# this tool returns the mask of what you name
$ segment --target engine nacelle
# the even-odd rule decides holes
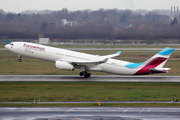
[[[69,70],[73,71],[74,70],[74,66],[73,65],[63,61],[56,61],[55,66],[56,68],[64,70]]]

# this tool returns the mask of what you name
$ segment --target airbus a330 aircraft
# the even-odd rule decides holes
[[[86,78],[91,76],[91,74],[87,72],[90,71],[100,71],[114,74],[123,75],[141,75],[157,73],[167,73],[170,68],[163,68],[164,65],[167,61],[174,49],[168,47],[164,49],[146,61],[141,63],[134,63],[120,60],[112,59],[113,57],[118,56],[120,55],[121,51],[118,52],[114,54],[102,56],[94,55],[78,52],[63,49],[51,47],[43,45],[25,42],[13,42],[4,46],[10,51],[15,53],[19,55],[20,57],[18,60],[20,62],[22,61],[21,57],[23,56],[40,59],[48,61],[55,62],[55,67],[59,69],[66,70],[74,70],[75,68],[80,69],[83,71],[79,73],[80,76],[84,76]]]

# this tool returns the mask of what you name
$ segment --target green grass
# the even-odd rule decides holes
[[[129,83],[99,82],[0,82],[0,102],[33,102],[35,98],[37,101],[40,97],[41,102],[66,101],[105,101],[106,97],[108,97],[108,101],[171,101],[174,96],[178,100],[180,100],[180,83]]]
[[[103,103],[99,106],[97,106],[97,105],[93,103],[85,104],[4,104],[0,103],[0,107],[180,107],[180,104],[178,103],[166,103],[168,104],[164,103],[135,103],[137,104],[131,103],[121,103],[119,104],[115,103],[109,104],[111,103]]]

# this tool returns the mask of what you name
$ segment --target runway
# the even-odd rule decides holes
[[[80,77],[79,75],[0,75],[0,81],[10,81],[8,82],[15,81],[25,81],[23,82],[30,81],[34,81],[51,82],[180,82],[180,76],[129,76],[111,75],[93,75],[89,78]]]
[[[170,120],[168,119],[175,120],[179,120],[180,116],[180,107],[124,107],[0,107],[0,120],[74,120],[77,118],[80,120]],[[42,81],[50,82],[48,81],[57,82],[87,82],[85,81],[92,82],[180,82],[180,76],[129,76],[107,75],[93,75],[92,77],[88,78],[84,78],[77,75],[0,75],[0,81],[40,81],[44,82]],[[112,101],[105,102],[104,100],[104,103],[156,103],[173,103],[170,101],[164,101],[166,102],[160,101],[117,101]],[[46,102],[44,102],[38,102],[38,104],[42,104]],[[87,103],[96,103],[94,102],[84,102]],[[75,103],[73,102],[68,102],[71,103]],[[176,102],[174,103],[178,103],[180,102]],[[51,104],[50,101],[49,104]],[[61,102],[56,102],[59,103]],[[31,104],[33,103],[28,103]]]
[[[0,50],[8,50],[5,48],[0,48]]]
[[[80,120],[171,120],[179,120],[180,116],[180,108],[178,107],[174,108],[160,107],[28,107],[1,107],[0,110],[0,119],[3,120],[74,120],[77,118]]]

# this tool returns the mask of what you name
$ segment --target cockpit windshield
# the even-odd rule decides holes
[[[11,43],[9,44],[13,46],[15,44]]]

